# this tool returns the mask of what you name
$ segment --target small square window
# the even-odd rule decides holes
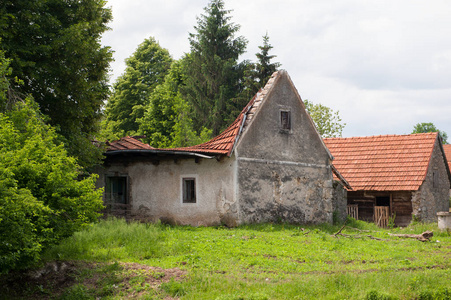
[[[281,129],[284,130],[291,130],[291,112],[289,111],[280,111],[280,119]]]
[[[183,184],[182,182],[183,188],[183,203],[196,203],[196,193],[195,178],[183,178]]]

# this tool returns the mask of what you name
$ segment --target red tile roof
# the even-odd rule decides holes
[[[119,140],[111,142],[107,142],[107,151],[129,150],[145,150],[156,149],[149,145],[144,143],[139,140],[140,137],[135,136],[131,137],[132,136],[126,136],[128,137],[124,137]]]
[[[364,137],[346,138],[326,138],[324,141],[334,157],[333,164],[343,176],[351,186],[353,190],[382,191],[413,191],[418,190],[425,178],[431,157],[434,145],[437,138],[437,133],[421,133],[423,134],[401,135],[388,135]]]
[[[241,112],[235,121],[226,129],[220,134],[209,141],[198,145],[179,148],[167,148],[163,149],[159,148],[154,148],[149,145],[143,143],[132,137],[127,137],[108,144],[107,152],[109,151],[122,150],[134,150],[149,149],[157,151],[167,151],[188,152],[219,155],[228,155],[230,156],[239,137],[241,132],[249,123],[261,103],[268,93],[279,74],[279,72],[275,72],[263,89],[260,90],[246,106]]]
[[[451,169],[451,144],[446,144],[444,145],[443,146],[444,150],[447,161],[450,169]]]

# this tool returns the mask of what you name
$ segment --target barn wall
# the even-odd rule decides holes
[[[336,214],[337,221],[342,222],[346,221],[347,215],[347,191],[340,182],[334,180],[333,185],[333,196],[332,201],[333,209],[333,213]]]
[[[362,191],[348,191],[347,195],[348,199],[348,204],[358,204],[359,219],[369,222],[374,222],[373,218],[374,212],[374,207],[376,203],[376,197],[391,197],[391,213],[392,215],[396,214],[395,221],[395,226],[407,226],[411,222],[412,216],[412,193],[407,191],[380,192]]]
[[[197,164],[194,159],[163,160],[157,165],[150,162],[132,162],[124,163],[126,159],[120,159],[120,163],[110,162],[108,167],[104,167],[97,182],[100,187],[105,186],[105,175],[127,175],[129,179],[129,199],[132,209],[133,217],[149,221],[161,220],[169,223],[198,226],[224,224],[233,225],[237,224],[238,212],[238,207],[236,203],[235,186],[235,158],[226,158],[218,162],[214,159],[200,159]],[[196,177],[197,203],[182,203],[182,177]]]
[[[413,213],[417,219],[421,221],[432,222],[437,221],[437,212],[444,211],[449,211],[449,192],[450,184],[446,169],[444,157],[439,144],[438,138],[435,143],[434,148],[428,170],[425,181],[417,192],[414,193],[412,201],[413,207]]]

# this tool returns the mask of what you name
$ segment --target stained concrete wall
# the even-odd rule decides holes
[[[412,198],[412,204],[413,214],[419,221],[433,222],[437,221],[437,212],[445,211],[449,211],[449,194],[450,182],[447,173],[444,156],[439,144],[438,138],[435,143],[434,148],[425,181],[424,182],[418,191],[414,192]]]
[[[238,170],[238,195],[240,211],[240,223],[246,223],[280,221],[295,223],[315,223],[332,222],[332,216],[333,208],[332,204],[333,182],[330,164],[330,157],[320,137],[305,110],[298,94],[287,74],[282,72],[258,109],[253,120],[245,130],[237,146],[236,151]],[[291,131],[281,130],[280,110],[291,111]]]
[[[342,184],[338,181],[334,181],[333,184],[333,195],[332,200],[333,212],[336,216],[338,222],[344,222],[347,218],[347,191]]]
[[[213,159],[201,159],[197,164],[194,159],[163,160],[157,165],[147,162],[131,162],[124,164],[124,159],[118,157],[115,162],[110,160],[109,166],[99,170],[100,177],[97,182],[99,187],[104,186],[106,175],[114,176],[121,175],[127,175],[129,179],[129,201],[131,205],[133,217],[148,221],[154,221],[161,220],[176,224],[199,226],[216,225],[222,223],[234,226],[238,217],[238,208],[236,204],[235,185],[235,173],[236,163],[234,158],[225,158],[220,161]],[[182,203],[182,177],[196,177],[197,203]]]

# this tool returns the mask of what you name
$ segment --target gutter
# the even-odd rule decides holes
[[[201,158],[212,159],[217,157],[215,156],[210,156],[193,152],[176,151],[166,150],[157,150],[145,149],[137,150],[139,149],[136,149],[132,150],[118,150],[108,151],[104,154],[107,156],[110,155],[131,154],[163,154],[174,155],[189,156]]]

